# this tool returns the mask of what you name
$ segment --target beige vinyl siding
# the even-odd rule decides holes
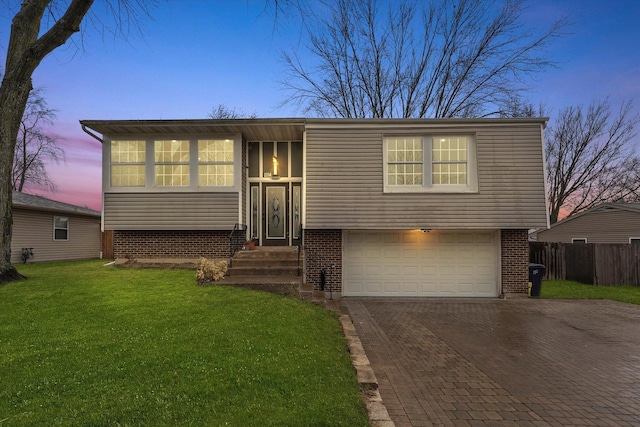
[[[238,221],[239,213],[239,197],[237,192],[223,193],[173,193],[104,193],[104,229],[109,230],[231,230]]]
[[[32,248],[35,256],[27,262],[55,261],[99,258],[101,249],[100,217],[87,217],[68,214],[36,211],[14,208],[13,213],[13,226],[11,246],[11,263],[22,263],[21,253],[23,247]],[[68,217],[69,225],[68,240],[53,241],[53,220],[54,216]]]
[[[636,212],[619,209],[613,210],[593,211],[567,221],[563,223],[559,223],[555,226],[547,230],[539,232],[537,240],[543,242],[558,242],[571,243],[573,238],[586,238],[588,243],[629,243],[629,238],[632,237],[636,238],[640,237],[640,213]]]
[[[547,223],[545,198],[541,128],[540,124],[500,124],[490,125],[463,125],[455,127],[422,126],[409,128],[400,126],[381,129],[352,126],[324,126],[310,127],[307,131],[306,162],[306,228],[317,229],[347,228],[352,229],[459,228],[476,229],[523,228],[545,227]],[[478,192],[450,194],[432,193],[383,193],[383,136],[388,135],[430,135],[440,133],[472,134],[476,137],[477,149]]]

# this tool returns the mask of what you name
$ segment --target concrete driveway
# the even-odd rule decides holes
[[[380,393],[395,426],[424,426],[439,425],[462,426],[504,425],[525,426],[640,425],[640,306],[601,300],[469,300],[344,298],[343,302],[347,308],[378,380]]]

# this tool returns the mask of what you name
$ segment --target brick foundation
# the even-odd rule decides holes
[[[113,237],[114,258],[121,259],[186,258],[229,258],[229,231],[123,231],[115,230]]]
[[[501,231],[501,264],[502,286],[502,292],[505,297],[515,297],[526,296],[528,292],[528,275],[529,253],[528,230],[509,230],[505,229]]]
[[[324,268],[326,272],[326,278],[325,291],[342,292],[342,230],[312,230],[304,229],[304,236],[305,276],[306,283],[313,284],[315,289],[320,289],[320,272]],[[334,264],[334,268],[330,267]]]

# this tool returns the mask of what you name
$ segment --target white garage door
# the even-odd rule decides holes
[[[344,231],[343,236],[343,296],[385,296],[492,297],[498,296],[498,252],[499,248],[497,231],[468,232],[464,231],[445,231],[433,230],[425,233],[419,230],[385,231]]]

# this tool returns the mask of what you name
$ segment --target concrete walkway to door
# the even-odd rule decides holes
[[[396,427],[441,425],[448,426],[640,426],[640,306],[601,300],[469,300],[344,298],[343,302],[348,309],[379,383],[380,394]]]

